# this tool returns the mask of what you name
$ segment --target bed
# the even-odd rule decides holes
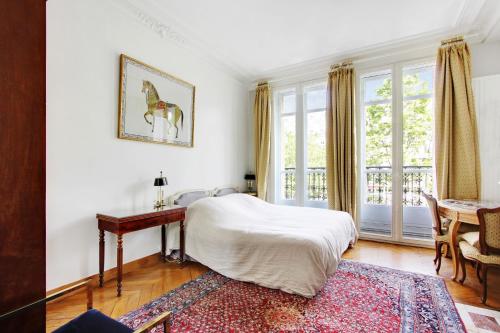
[[[172,203],[188,205],[186,221],[186,255],[217,272],[233,279],[255,283],[259,285],[311,298],[322,288],[328,277],[335,273],[342,254],[348,247],[356,242],[357,233],[351,216],[344,212],[313,208],[274,205],[254,197],[226,189],[189,191],[173,197]],[[174,249],[178,241],[175,230],[168,230],[168,244],[173,244],[170,250]]]

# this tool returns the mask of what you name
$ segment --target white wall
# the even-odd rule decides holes
[[[500,41],[483,44],[474,44],[470,46],[470,50],[472,59],[472,77],[480,77],[488,75],[500,74]]]
[[[481,165],[481,176],[482,180],[481,189],[481,197],[483,200],[500,202],[500,169],[498,166],[500,163],[500,132],[497,127],[500,123],[500,96],[498,93],[500,90],[500,74],[474,78],[472,82],[476,107],[477,124],[479,131],[479,142]]]
[[[473,86],[476,108],[477,123],[479,135],[479,142],[481,166],[481,198],[485,200],[494,201],[500,201],[500,170],[498,166],[500,163],[500,131],[498,131],[498,125],[500,122],[500,96],[498,93],[500,90],[500,41],[483,44],[476,44],[471,46]]]
[[[151,206],[154,199],[153,179],[162,169],[169,179],[168,193],[190,188],[209,188],[228,184],[243,185],[243,176],[248,166],[247,123],[248,92],[241,83],[176,43],[161,37],[116,6],[112,0],[88,0],[82,1],[50,0],[47,6],[47,290],[98,273],[98,234],[95,213],[116,209]],[[121,52],[195,84],[196,92],[194,148],[187,148],[120,140],[116,136],[117,130],[119,58]],[[124,235],[124,261],[126,262],[158,252],[160,248],[159,228]],[[106,235],[106,270],[116,265],[116,236]]]

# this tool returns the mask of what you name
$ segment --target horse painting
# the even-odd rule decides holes
[[[184,115],[182,110],[178,105],[160,100],[158,93],[156,89],[153,84],[149,81],[143,80],[142,93],[145,93],[146,97],[147,111],[144,115],[144,119],[148,124],[152,125],[152,132],[154,132],[155,124],[155,118],[158,116],[164,118],[170,126],[169,131],[172,126],[175,127],[176,131],[175,138],[178,138],[179,130],[178,123],[180,119],[180,124],[181,130],[183,127]],[[152,121],[148,120],[147,116],[152,116]]]

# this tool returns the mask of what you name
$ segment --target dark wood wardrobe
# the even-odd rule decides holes
[[[46,70],[46,0],[1,0],[0,5],[0,315],[44,297],[46,284],[45,269],[45,136],[46,108],[45,98]],[[45,332],[45,307],[38,307],[0,322],[0,332]]]

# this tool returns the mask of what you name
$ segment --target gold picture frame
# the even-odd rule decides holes
[[[190,83],[121,53],[120,60],[118,129],[118,138],[128,140],[189,147],[194,147],[195,94],[195,86]]]

